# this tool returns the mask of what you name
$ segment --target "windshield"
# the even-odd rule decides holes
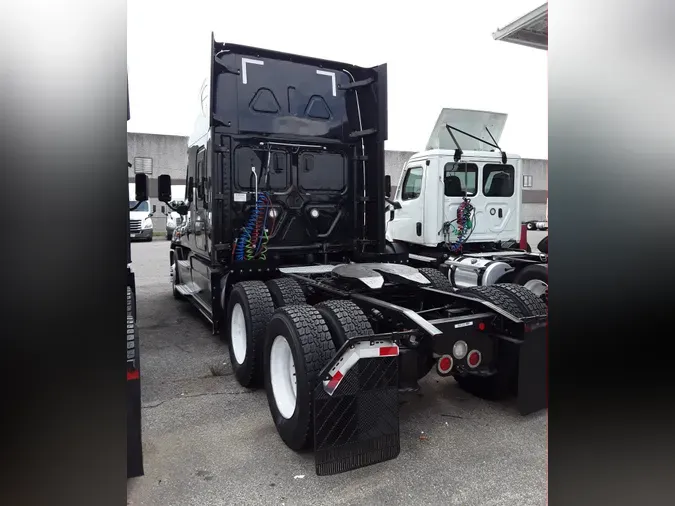
[[[138,206],[138,207],[134,209],[134,207],[139,203],[136,201],[129,201],[129,207],[130,211],[132,209],[137,212],[149,212],[149,205],[147,201],[141,202]]]

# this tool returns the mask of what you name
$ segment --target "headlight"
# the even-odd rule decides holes
[[[145,229],[149,229],[153,227],[152,219],[150,218],[146,218],[143,223],[142,228]]]

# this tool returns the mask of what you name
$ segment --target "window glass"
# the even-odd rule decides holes
[[[512,165],[492,164],[486,164],[483,168],[483,194],[487,197],[511,197],[514,193],[514,181],[515,171]]]
[[[445,164],[444,169],[444,195],[450,197],[462,197],[466,194],[468,196],[475,196],[477,191],[477,187],[478,169],[477,165],[469,163],[458,163],[450,162]]]
[[[423,167],[413,167],[408,169],[403,185],[402,194],[402,200],[412,200],[418,198],[421,193],[423,173]]]

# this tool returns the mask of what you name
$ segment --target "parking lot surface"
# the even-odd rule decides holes
[[[546,505],[546,411],[522,418],[511,403],[491,403],[473,397],[459,389],[452,378],[439,378],[433,371],[420,382],[420,392],[406,396],[400,412],[401,454],[396,460],[330,477],[316,477],[312,453],[300,454],[285,447],[272,422],[265,392],[241,388],[231,374],[226,346],[190,304],[173,299],[169,282],[168,241],[156,237],[153,242],[132,244],[133,265],[137,278],[138,323],[141,343],[144,465],[145,476],[128,480],[128,504],[133,506],[298,505],[482,505]],[[528,236],[533,249],[546,232],[530,232]]]

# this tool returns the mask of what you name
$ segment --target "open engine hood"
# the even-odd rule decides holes
[[[426,150],[437,149],[446,149],[453,150],[457,147],[448,132],[446,124],[459,129],[486,141],[491,144],[495,144],[486,130],[486,126],[498,144],[499,143],[508,115],[503,113],[484,111],[444,108],[440,113],[426,146]],[[492,151],[493,147],[453,130],[454,135],[462,150],[479,151]]]

